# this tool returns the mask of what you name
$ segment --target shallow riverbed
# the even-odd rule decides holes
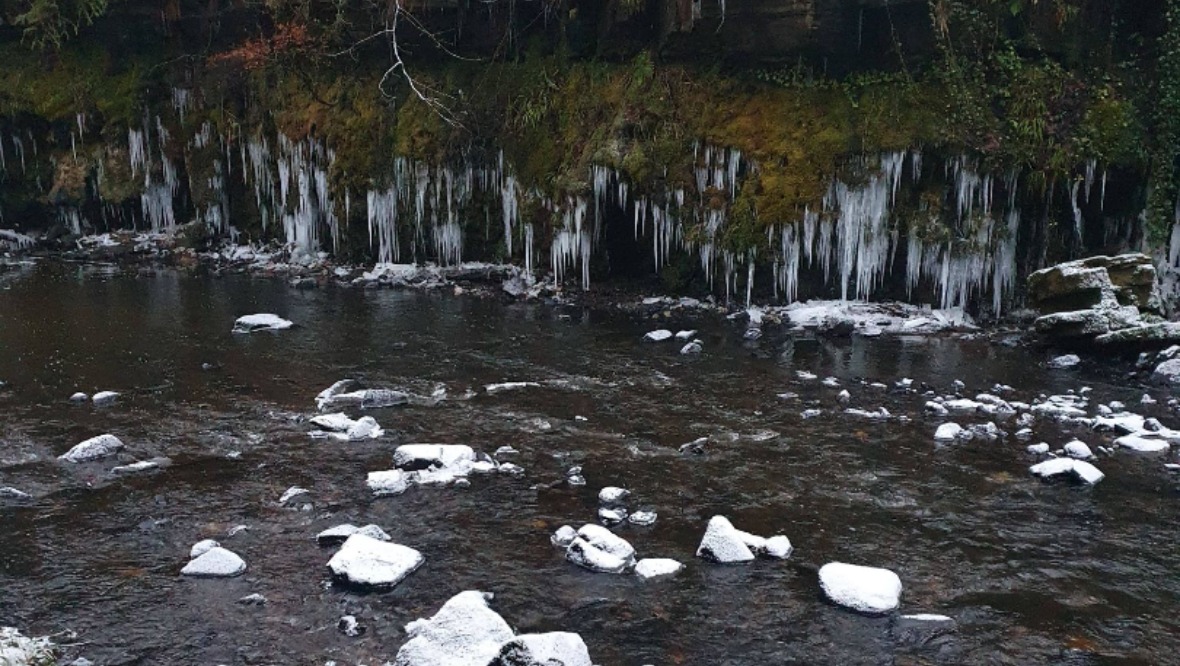
[[[33,501],[0,503],[0,622],[33,634],[77,633],[69,652],[105,664],[379,664],[397,654],[405,622],[434,613],[444,601],[465,588],[495,592],[494,606],[517,631],[575,631],[603,666],[655,664],[1162,664],[1180,652],[1180,476],[1164,468],[1177,454],[1099,456],[1106,479],[1093,487],[1037,480],[1013,420],[997,421],[1008,437],[937,446],[932,434],[942,419],[923,415],[926,386],[945,396],[960,378],[969,397],[1007,383],[1014,401],[1090,386],[1092,407],[1115,399],[1176,429],[1165,391],[1123,380],[1125,366],[1087,361],[1074,370],[1047,370],[1045,353],[946,336],[829,340],[774,330],[748,343],[739,325],[712,318],[658,324],[700,330],[705,353],[681,357],[677,344],[640,341],[653,325],[606,312],[431,293],[333,289],[293,290],[277,279],[188,277],[168,270],[144,277],[104,267],[46,263],[0,273],[0,485],[33,494]],[[655,526],[618,528],[643,557],[675,557],[689,566],[677,576],[648,580],[580,571],[548,542],[557,526],[595,521],[598,489],[609,484],[631,489],[634,504],[659,512]],[[390,468],[393,446],[411,442],[463,443],[489,453],[510,444],[525,475],[473,475],[470,487],[414,487],[399,497],[373,498],[365,486],[366,472]],[[946,613],[958,622],[957,632],[923,643],[896,637],[891,619],[856,615],[822,600],[814,571],[833,560],[891,568],[903,581],[902,613]],[[324,566],[333,551],[315,544],[316,532],[341,522],[374,523],[426,556],[426,564],[389,593],[360,593],[333,585]],[[386,429],[383,439],[349,443],[309,438],[315,394],[342,377],[428,396],[445,387],[446,400],[368,411]],[[721,567],[692,557],[708,519],[717,513],[757,535],[787,534],[797,549],[791,559]],[[216,538],[250,564],[246,575],[225,581],[180,578],[193,542]],[[74,444],[108,431],[128,444],[120,457],[72,466],[55,460]],[[1059,447],[1076,435],[1095,448],[1112,437],[1039,418],[1033,439]],[[273,311],[298,325],[279,333],[230,334],[236,316]],[[173,465],[154,473],[114,478],[111,466],[158,456],[171,457]],[[313,510],[284,509],[277,500],[292,485],[311,490]],[[72,392],[120,391],[114,406],[71,405]],[[853,407],[892,413],[884,422],[846,414],[835,396],[849,390]],[[354,639],[335,628],[343,614],[354,614],[367,631]],[[540,382],[542,386],[487,394],[484,385],[510,381]],[[680,444],[708,436],[705,455],[681,454]],[[565,484],[566,469],[583,465],[587,486]],[[838,378],[840,388],[799,378],[798,370]],[[263,607],[235,603],[254,591],[269,599]],[[991,420],[981,415],[955,418],[964,425]],[[914,379],[912,391],[894,386],[902,377]],[[1140,406],[1145,390],[1160,403]]]

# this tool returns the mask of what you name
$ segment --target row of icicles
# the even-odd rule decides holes
[[[797,297],[802,263],[823,272],[825,284],[837,280],[841,298],[868,299],[892,270],[901,228],[893,213],[904,170],[916,181],[922,176],[922,154],[916,150],[885,153],[867,167],[871,176],[852,185],[834,177],[817,211],[806,208],[798,220],[768,226],[766,247],[737,252],[718,246],[730,206],[745,179],[759,169],[738,150],[696,144],[691,188],[677,187],[660,197],[632,196],[628,182],[606,165],[590,167],[590,196],[570,195],[558,200],[522,186],[501,153],[493,160],[468,159],[456,167],[396,157],[387,186],[370,189],[364,197],[370,240],[381,263],[434,260],[446,265],[461,263],[464,255],[464,227],[474,195],[481,193],[499,204],[484,209],[488,224],[499,215],[506,255],[523,259],[527,275],[534,276],[537,235],[533,225],[521,220],[521,201],[535,201],[556,219],[549,249],[551,273],[559,285],[570,271],[578,272],[583,289],[589,287],[591,257],[604,232],[604,214],[631,209],[635,240],[651,237],[653,270],[661,269],[675,251],[695,254],[711,286],[720,276],[728,299],[736,293],[743,273],[747,301],[753,290],[755,261],[772,263],[776,294],[789,302]],[[204,191],[196,217],[218,233],[237,235],[228,219],[227,178],[237,175],[252,191],[264,230],[281,226],[283,239],[298,251],[314,255],[329,240],[334,251],[340,242],[340,219],[350,218],[352,202],[348,192],[337,202],[328,182],[336,154],[317,139],[292,140],[281,134],[272,142],[260,134],[238,142],[224,138],[206,121],[187,143],[190,151],[215,150],[212,172],[203,183],[188,182],[190,191]],[[915,223],[907,226],[905,280],[911,294],[923,280],[934,286],[941,307],[962,307],[973,297],[990,294],[996,314],[1016,283],[1016,238],[1020,224],[1015,173],[1002,177],[1005,205],[993,212],[994,178],[978,172],[966,157],[946,161],[945,173],[957,211],[958,242],[927,240]],[[143,225],[155,232],[175,228],[179,172],[165,150],[172,138],[159,116],[128,132],[128,159],[132,176],[142,179],[141,210]],[[1075,208],[1097,188],[1105,199],[1106,174],[1098,181],[1093,162],[1071,192]],[[77,208],[63,207],[60,216],[77,233],[84,225]],[[25,163],[25,139],[11,136],[12,159]],[[192,104],[184,90],[175,92],[173,104],[182,116]],[[705,205],[705,193],[724,195],[724,206]],[[8,155],[0,139],[0,169],[7,168]],[[85,117],[78,116],[78,137],[85,130]],[[101,160],[96,178],[104,178]]]

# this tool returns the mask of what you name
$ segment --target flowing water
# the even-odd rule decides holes
[[[1108,477],[1093,488],[1031,477],[1025,444],[1012,437],[937,447],[931,436],[939,421],[923,416],[921,393],[893,387],[903,377],[946,394],[956,378],[966,382],[968,395],[1011,384],[1010,398],[1092,387],[1094,401],[1128,401],[1136,409],[1180,426],[1157,389],[1153,408],[1139,409],[1142,387],[1122,378],[1125,366],[1087,364],[1071,372],[1045,369],[1043,354],[983,340],[925,336],[825,341],[771,330],[758,342],[744,342],[735,324],[704,318],[670,323],[701,330],[706,350],[699,358],[679,355],[675,344],[642,344],[641,333],[654,326],[615,313],[447,294],[336,289],[292,290],[282,280],[185,276],[165,270],[149,276],[109,268],[48,263],[0,274],[0,483],[32,493],[33,501],[0,503],[0,622],[29,633],[77,632],[71,651],[99,664],[379,664],[394,657],[405,623],[431,614],[455,592],[477,588],[497,595],[493,605],[519,631],[567,630],[582,634],[597,664],[1173,664],[1180,653],[1180,479],[1163,468],[1167,457],[1120,453],[1097,461]],[[598,490],[615,484],[633,491],[633,506],[649,506],[660,514],[654,526],[618,528],[643,557],[674,557],[689,565],[682,574],[651,580],[590,573],[567,563],[548,541],[556,527],[595,520]],[[526,474],[474,476],[470,487],[412,487],[403,496],[373,499],[365,486],[366,472],[389,468],[399,442],[465,443],[485,452],[512,445]],[[376,523],[427,558],[423,567],[389,593],[363,593],[333,585],[324,566],[333,551],[315,544],[314,534],[339,522]],[[857,615],[822,600],[815,569],[833,560],[896,570],[905,585],[901,611],[950,614],[957,632],[925,641],[899,638],[891,619]],[[315,394],[341,377],[430,396],[441,385],[447,400],[371,411],[388,433],[363,444],[310,439]],[[725,514],[742,530],[790,536],[797,550],[788,561],[759,560],[748,565],[715,566],[692,557],[709,516]],[[109,431],[128,445],[118,460],[169,456],[173,465],[156,473],[112,478],[115,459],[70,466],[55,459],[80,440]],[[250,564],[239,579],[195,580],[179,576],[191,544],[212,537]],[[798,378],[797,370],[835,377],[852,393],[852,406],[886,407],[895,417],[881,423],[841,413],[834,396],[840,390]],[[251,312],[276,312],[299,325],[284,332],[231,335],[233,320]],[[1035,437],[1059,446],[1076,434],[1094,446],[1104,437],[1040,420]],[[116,405],[100,408],[68,403],[68,396],[105,389],[122,392]],[[311,490],[314,509],[283,508],[277,498],[291,485]],[[355,614],[367,631],[351,639],[336,629],[341,614]],[[539,381],[543,386],[488,394],[483,385],[505,381]],[[709,437],[705,455],[680,454],[677,447]],[[258,591],[270,600],[264,607],[236,604],[238,598]],[[583,466],[588,486],[565,484],[572,465]],[[820,418],[802,419],[804,408],[824,409]]]

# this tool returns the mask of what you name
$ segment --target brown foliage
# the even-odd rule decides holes
[[[261,37],[249,40],[237,48],[211,56],[208,61],[212,64],[227,64],[239,66],[248,71],[262,68],[279,56],[306,50],[312,45],[313,41],[305,25],[289,22],[278,25],[274,34],[269,37]]]

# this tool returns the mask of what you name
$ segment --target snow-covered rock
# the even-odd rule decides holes
[[[367,476],[367,485],[375,496],[383,496],[398,495],[405,492],[409,485],[406,473],[399,469],[371,472]]]
[[[627,561],[600,548],[578,536],[566,549],[566,559],[577,565],[592,571],[603,573],[623,573],[628,565]]]
[[[600,490],[598,497],[600,504],[608,506],[618,505],[624,503],[630,496],[630,491],[622,488],[609,486]]]
[[[696,335],[697,331],[694,329],[692,330],[681,330],[676,333],[675,338],[679,341],[687,341],[692,339]]]
[[[1174,358],[1165,361],[1156,366],[1152,374],[1152,379],[1158,382],[1164,383],[1172,385],[1180,384],[1180,358]]]
[[[485,385],[485,390],[489,395],[503,392],[519,390],[529,388],[539,388],[542,386],[539,382],[525,381],[516,381],[512,382],[504,382]]]
[[[356,422],[341,411],[337,413],[321,414],[310,419],[310,423],[326,431],[335,432],[347,432]]]
[[[1037,464],[1030,467],[1030,473],[1045,478],[1069,474],[1081,481],[1091,485],[1095,484],[1104,478],[1104,474],[1090,463],[1072,458],[1054,458]]]
[[[1076,354],[1067,354],[1065,355],[1055,357],[1048,362],[1048,367],[1056,369],[1064,369],[1077,366],[1081,360]]]
[[[344,635],[351,637],[358,637],[364,633],[365,628],[359,625],[357,618],[352,615],[345,615],[340,618],[337,627]]]
[[[700,354],[703,350],[703,342],[699,340],[695,339],[682,346],[679,354],[686,355]]]
[[[964,430],[958,423],[948,422],[940,425],[936,430],[934,437],[935,441],[952,441],[959,437]]]
[[[489,608],[487,602],[491,596],[477,591],[465,591],[451,598],[430,619],[420,619],[408,624],[406,630],[409,639],[398,652],[393,666],[488,666],[499,653],[502,645],[514,638],[512,630],[502,617]]]
[[[650,342],[660,342],[668,340],[674,337],[673,333],[669,330],[663,329],[659,329],[648,332],[644,336],[643,340]]]
[[[190,559],[194,559],[215,548],[221,547],[217,541],[211,539],[207,539],[198,542],[191,547],[190,552]]]
[[[542,634],[528,634],[517,636],[502,645],[496,657],[488,666],[593,666],[585,643],[578,634],[566,632],[551,632]]]
[[[408,444],[397,447],[394,452],[394,465],[400,469],[409,470],[419,470],[435,467],[457,468],[476,460],[475,452],[470,446],[450,444]]]
[[[287,489],[281,496],[279,500],[279,503],[284,505],[301,496],[310,494],[309,490],[296,486],[294,486]]]
[[[169,465],[171,461],[167,458],[155,458],[150,460],[134,462],[126,465],[115,466],[110,470],[112,474],[118,475],[133,474],[155,470]]]
[[[764,554],[769,557],[776,559],[788,559],[793,552],[793,547],[788,537],[781,535],[776,535],[765,540],[764,545]]]
[[[744,533],[736,529],[728,519],[723,516],[714,516],[709,522],[701,542],[696,552],[697,556],[707,560],[719,563],[728,563],[745,562],[754,560],[755,556],[742,537]]]
[[[598,509],[597,514],[601,522],[606,525],[616,525],[627,520],[628,516],[627,509],[620,507],[613,507],[603,506]]]
[[[1169,442],[1154,435],[1142,434],[1128,434],[1114,440],[1114,445],[1139,452],[1159,452],[1166,451],[1171,447]]]
[[[363,409],[373,409],[408,404],[410,396],[406,392],[390,389],[365,389],[344,393],[337,393],[321,403],[321,409],[344,406],[354,406]]]
[[[57,663],[57,649],[49,637],[26,637],[13,627],[0,627],[0,665],[7,666],[48,666]]]
[[[1047,443],[1042,442],[1037,444],[1030,445],[1026,447],[1028,452],[1035,455],[1043,455],[1049,453],[1051,446]]]
[[[938,402],[932,401],[927,401],[924,406],[924,411],[929,414],[935,416],[944,416],[948,414],[948,409]]]
[[[391,537],[377,525],[371,524],[360,527],[350,524],[341,524],[324,530],[317,534],[316,539],[317,543],[322,546],[335,545],[342,543],[355,534],[362,534],[381,541],[390,541]]]
[[[658,517],[656,512],[648,510],[640,510],[630,514],[628,521],[632,524],[642,526],[649,526],[655,523]]]
[[[84,403],[90,400],[90,397],[86,393],[80,392],[76,392],[70,396],[69,401],[73,403]]]
[[[834,562],[824,565],[819,572],[819,581],[824,594],[835,603],[863,613],[878,614],[888,613],[899,606],[902,584],[898,576],[891,570]]]
[[[356,380],[346,379],[336,382],[319,393],[316,398],[317,409],[322,410],[331,405],[336,396],[346,393],[352,390],[357,384]]]
[[[219,547],[214,547],[193,559],[180,571],[182,575],[197,577],[234,577],[242,574],[246,570],[247,566],[244,560],[236,554],[226,549]]]
[[[597,548],[622,560],[629,565],[633,564],[635,556],[635,549],[629,542],[604,527],[593,524],[587,524],[578,530],[578,536]]]
[[[635,574],[642,578],[647,579],[655,577],[674,574],[684,569],[684,565],[676,560],[661,558],[645,558],[637,562],[635,566]]]
[[[382,541],[363,534],[352,534],[344,543],[340,549],[330,560],[327,566],[336,577],[356,585],[379,587],[393,587],[424,563],[424,558],[417,550],[401,545]]]
[[[58,458],[63,461],[77,463],[100,459],[114,454],[123,448],[123,443],[115,436],[108,434],[104,434],[86,440],[78,444]]]
[[[101,391],[94,394],[91,399],[92,403],[97,406],[104,406],[112,404],[118,400],[120,393],[112,391]]]
[[[577,532],[572,526],[566,525],[562,525],[551,537],[551,542],[556,546],[562,548],[568,547],[578,536]]]
[[[1079,460],[1088,460],[1094,457],[1092,452],[1089,446],[1079,440],[1072,440],[1063,447],[1066,455]]]
[[[235,322],[232,333],[248,333],[265,330],[282,330],[287,329],[293,326],[293,322],[282,318],[276,315],[267,313],[256,314],[239,317]]]

